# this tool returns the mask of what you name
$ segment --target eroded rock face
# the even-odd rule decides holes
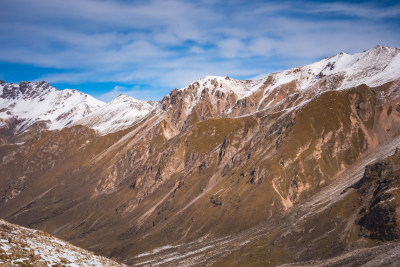
[[[360,202],[363,203],[363,207],[360,211],[357,217],[357,223],[360,227],[360,231],[363,236],[384,241],[392,241],[400,238],[400,212],[398,208],[400,203],[399,197],[400,195],[400,149],[398,148],[393,156],[386,159],[367,166],[363,178],[353,186],[355,187],[360,196]]]

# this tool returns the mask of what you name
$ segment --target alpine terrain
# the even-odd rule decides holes
[[[271,74],[259,80],[236,80],[229,77],[206,76],[181,89],[174,89],[159,102],[141,101],[122,95],[106,104],[76,90],[58,90],[45,82],[0,83],[0,217],[11,223],[44,231],[77,246],[133,266],[358,266],[398,266],[400,262],[400,48],[378,46],[354,55],[341,53],[309,65]],[[0,252],[6,258],[10,244],[3,240]],[[4,228],[11,227],[9,223],[2,222]]]
[[[58,264],[64,266],[127,266],[112,261],[100,256],[95,255],[91,252],[75,247],[44,232],[30,229],[8,223],[0,219],[0,263],[4,266],[52,266]]]

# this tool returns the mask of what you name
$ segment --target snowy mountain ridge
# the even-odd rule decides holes
[[[56,89],[46,82],[21,82],[20,84],[12,83],[7,84],[3,82],[1,86],[0,95],[0,126],[6,126],[16,120],[17,120],[16,132],[21,132],[39,121],[45,122],[48,129],[52,130],[56,129],[60,129],[83,117],[97,109],[105,105],[105,103],[79,91],[70,89],[60,90]]]
[[[135,122],[141,119],[150,112],[155,109],[158,104],[157,102],[149,101],[144,101],[138,100],[126,95],[120,94],[117,98],[79,120],[74,123],[74,125],[84,125],[96,130],[101,134],[106,134],[130,127]]]
[[[312,64],[273,74],[272,74],[276,82],[272,88],[276,87],[294,80],[298,83],[300,90],[304,89],[326,76],[331,75],[343,75],[343,80],[338,89],[345,89],[359,85],[363,83],[369,86],[375,86],[395,79],[400,77],[400,49],[381,46],[377,46],[373,48],[352,55],[342,52]]]
[[[284,98],[299,92],[304,92],[303,102],[319,92],[326,90],[341,90],[365,84],[369,86],[377,86],[400,78],[400,48],[377,46],[371,49],[351,55],[342,52],[309,65],[270,74],[261,79],[253,80],[237,80],[229,77],[209,76],[200,79],[181,89],[172,91],[168,97],[173,98],[176,93],[181,94],[183,108],[182,112],[187,116],[200,101],[205,101],[218,108],[217,112],[228,115],[243,115],[262,110],[280,102]],[[83,125],[94,129],[103,135],[128,128],[160,106],[160,102],[141,101],[125,95],[121,95],[109,103],[105,103],[79,91],[69,89],[59,90],[44,82],[36,82],[6,83],[0,80],[0,127],[13,127],[15,132],[21,132],[38,122],[45,122],[45,128],[52,130],[74,125]],[[242,100],[251,98],[252,106],[257,107],[250,110]],[[245,104],[246,110],[238,113],[232,112],[236,108],[240,108]]]
[[[15,133],[20,133],[37,123],[44,122],[45,124],[44,128],[51,130],[55,130],[74,125],[82,125],[87,126],[96,130],[101,134],[105,134],[124,129],[128,127],[154,109],[157,103],[152,101],[140,101],[126,95],[121,95],[109,103],[105,103],[79,91],[71,89],[59,90],[53,87],[46,82],[22,82],[19,84],[0,81],[0,127],[11,127],[15,124]]]
[[[352,55],[342,52],[309,65],[294,68],[284,71],[269,74],[263,78],[255,80],[237,80],[229,77],[213,76],[206,76],[179,90],[186,93],[185,100],[188,114],[197,105],[204,96],[204,92],[208,92],[211,97],[211,101],[215,104],[221,97],[221,91],[226,96],[235,95],[236,101],[250,97],[258,93],[262,95],[258,100],[258,110],[265,109],[273,103],[279,102],[282,96],[276,97],[283,92],[276,92],[282,87],[291,87],[284,94],[288,95],[297,92],[301,92],[309,90],[318,91],[328,89],[341,90],[365,84],[369,86],[377,86],[400,78],[400,49],[382,46],[375,46],[374,48],[358,53]],[[331,84],[327,87],[327,83]]]

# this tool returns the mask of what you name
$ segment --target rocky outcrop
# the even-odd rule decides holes
[[[358,215],[356,222],[360,227],[360,234],[366,237],[383,241],[390,241],[400,239],[400,212],[398,208],[400,204],[400,148],[398,148],[393,156],[367,166],[363,178],[353,186],[357,191],[360,196],[359,202],[363,205]]]
[[[93,253],[74,246],[68,243],[58,239],[44,232],[25,228],[17,225],[12,224],[0,219],[0,264],[5,267],[10,266],[97,266],[127,266],[111,260],[104,257],[98,256]]]

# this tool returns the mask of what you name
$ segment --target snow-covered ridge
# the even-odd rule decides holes
[[[45,122],[49,130],[60,129],[66,126],[105,105],[105,103],[79,91],[70,89],[60,90],[56,89],[46,82],[22,82],[19,84],[11,83],[2,85],[0,99],[0,126],[4,125],[11,119],[16,119],[21,122],[17,126],[16,132],[22,131],[39,121]]]
[[[228,95],[233,93],[237,96],[238,100],[250,96],[262,87],[263,93],[259,105],[277,88],[290,83],[295,84],[297,91],[302,91],[308,89],[314,89],[325,85],[320,81],[333,79],[334,89],[341,90],[365,84],[369,86],[377,86],[400,78],[400,49],[381,46],[377,46],[373,48],[353,55],[342,52],[309,65],[294,68],[284,71],[270,74],[261,79],[255,80],[237,80],[229,77],[211,76],[206,76],[179,90],[190,92],[185,100],[189,111],[198,103],[202,96],[203,90],[208,89],[212,96],[219,91]]]
[[[331,57],[329,57],[315,63],[281,72],[272,74],[275,81],[273,88],[296,80],[299,89],[302,90],[312,85],[322,78],[331,75],[342,75],[344,79],[341,85],[338,89],[344,89],[360,85],[364,83],[370,86],[376,86],[391,81],[400,77],[400,49],[381,46],[377,46],[373,48],[353,55],[342,52]]]
[[[217,106],[220,101],[229,99],[224,105],[228,103],[231,107],[227,112],[228,115],[233,109],[232,102],[248,97],[253,97],[252,101],[256,101],[257,110],[266,108],[274,103],[281,101],[282,97],[295,92],[302,91],[309,92],[314,91],[318,93],[325,90],[341,90],[365,84],[372,86],[377,86],[400,78],[400,48],[377,46],[371,49],[352,55],[343,52],[312,64],[270,74],[264,78],[256,80],[237,80],[229,77],[209,76],[202,78],[179,90],[185,105],[184,111],[187,116],[203,97],[209,97],[210,104]],[[8,127],[7,125],[18,123],[14,127],[16,132],[21,132],[37,122],[45,122],[46,128],[52,130],[74,125],[83,125],[93,128],[102,134],[106,134],[127,128],[135,124],[159,106],[159,102],[141,101],[122,95],[107,104],[76,90],[59,90],[44,82],[23,82],[19,84],[0,82],[0,127]],[[290,84],[289,89],[279,95],[280,86]]]
[[[263,84],[265,80],[239,80],[228,77],[215,76],[211,76],[211,75],[197,80],[191,84],[178,90],[183,91],[187,92],[186,96],[184,100],[186,105],[186,115],[191,112],[194,106],[196,106],[202,98],[203,91],[207,91],[207,95],[211,96],[210,101],[214,105],[218,102],[218,98],[220,98],[222,92],[226,96],[235,95],[236,99],[238,100],[242,99],[251,95],[260,88]]]
[[[98,256],[93,253],[72,245],[43,232],[36,230],[26,228],[9,223],[0,219],[0,265],[13,266],[52,266],[58,264],[62,264],[62,266],[68,266],[72,267],[79,266],[126,266],[104,257]]]
[[[250,95],[262,85],[262,80],[237,80],[229,77],[213,76],[210,75],[203,78],[196,80],[191,86],[197,85],[197,96],[200,97],[201,93],[205,88],[212,89],[216,87],[216,90],[223,92],[228,94],[232,92],[236,94],[239,99],[246,97]],[[189,86],[179,89],[182,90],[188,90]]]
[[[276,88],[291,83],[296,85],[296,91],[303,91],[312,90],[315,92],[321,92],[325,90],[340,90],[352,88],[364,84],[372,87],[381,85],[395,80],[400,78],[400,49],[381,46],[375,46],[374,48],[358,53],[352,55],[342,52],[312,64],[283,71],[271,74],[262,80],[269,81],[263,92],[263,97],[259,102],[259,106],[269,97]],[[268,103],[265,107],[264,108],[268,107]]]
[[[94,129],[102,134],[106,134],[127,128],[131,126],[150,112],[157,106],[157,102],[149,101],[141,101],[125,95],[121,95],[107,104],[79,91],[70,89],[60,90],[56,89],[46,82],[21,82],[21,84],[0,82],[0,127],[8,127],[8,124],[18,121],[14,132],[22,132],[37,122],[41,122],[45,123],[45,128],[51,130],[59,129],[75,125],[84,125]]]
[[[141,119],[158,106],[157,102],[137,100],[129,96],[121,94],[117,98],[103,106],[103,107],[93,112],[73,124],[78,125],[84,125],[97,130],[101,134],[106,134],[128,128]]]

